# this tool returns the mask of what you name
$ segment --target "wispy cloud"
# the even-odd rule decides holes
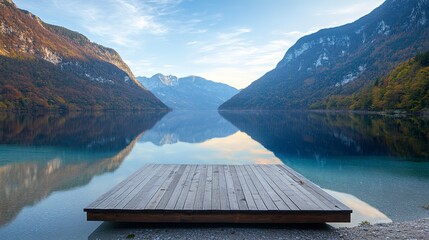
[[[328,10],[324,12],[319,14],[320,15],[357,15],[355,14],[361,15],[370,11],[381,4],[384,0],[375,0],[370,3],[366,2],[358,3],[348,6],[342,8],[338,8],[334,10]]]
[[[136,60],[128,59],[126,60],[125,60],[133,71],[133,72],[137,74],[136,76],[144,76],[144,74],[139,74],[142,73],[146,73],[150,72],[153,73],[145,76],[147,77],[151,77],[154,73],[173,74],[174,76],[176,69],[177,71],[178,66],[173,64],[164,64],[160,65],[153,63],[158,61],[156,60],[158,59],[144,59]]]
[[[125,59],[129,66],[133,71],[135,73],[148,72],[152,72],[156,71],[156,68],[153,63],[153,60],[145,59],[134,60],[132,59]]]
[[[224,82],[239,88],[243,88],[276,66],[288,49],[301,37],[322,28],[341,25],[359,18],[381,4],[385,0],[367,0],[355,1],[351,0],[311,3],[314,7],[308,7],[308,3],[280,1],[268,5],[262,1],[232,1],[158,0],[72,0],[68,1],[58,0],[41,0],[35,1],[15,0],[18,6],[32,11],[46,21],[81,32],[95,42],[114,48],[119,52],[136,75],[150,75],[158,72],[177,75],[200,75],[215,81]],[[277,11],[279,7],[283,11]]]
[[[185,44],[189,46],[198,44],[198,41],[189,41],[191,42],[188,42]]]
[[[181,0],[149,0],[145,1],[127,0],[111,0],[100,2],[78,0],[76,1],[68,1],[52,0],[57,8],[65,9],[80,22],[81,26],[91,33],[106,39],[111,42],[123,46],[129,46],[137,43],[142,34],[161,35],[169,32],[170,28],[159,19],[165,15],[172,14]]]
[[[282,58],[288,48],[294,44],[297,39],[307,33],[297,31],[284,33],[273,33],[272,40],[261,42],[256,42],[251,34],[259,34],[253,33],[251,28],[238,28],[233,30],[219,33],[214,37],[209,40],[188,43],[188,45],[196,55],[192,63],[197,64],[208,70],[198,73],[213,80],[225,82],[238,88],[242,88],[248,85],[253,81],[260,77],[266,72],[272,69]]]

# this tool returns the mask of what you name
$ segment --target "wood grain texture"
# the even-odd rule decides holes
[[[325,192],[319,187],[285,165],[166,165],[150,164],[140,169],[85,208],[88,220],[93,221],[157,222],[251,223],[299,223],[332,222],[349,222],[352,210]]]

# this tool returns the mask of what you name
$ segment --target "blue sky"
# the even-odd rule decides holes
[[[219,82],[223,82],[238,88],[244,88],[270,70],[280,61],[288,49],[302,36],[324,28],[336,26],[351,22],[368,13],[381,4],[385,0],[325,0],[321,1],[309,0],[162,0],[42,0],[35,1],[27,0],[14,0],[18,7],[28,10],[42,18],[45,22],[62,26],[86,35],[92,41],[117,50],[136,76],[151,76],[157,73],[170,74],[180,77],[196,75]]]

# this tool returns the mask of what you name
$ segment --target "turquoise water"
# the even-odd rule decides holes
[[[415,117],[405,117],[401,118],[373,115],[285,112],[217,112],[213,111],[191,112],[173,112],[166,113],[130,113],[30,115],[0,114],[0,239],[59,239],[86,239],[100,226],[101,222],[87,222],[82,208],[147,163],[163,163],[256,164],[272,164],[285,163],[354,209],[353,221],[355,225],[364,220],[372,223],[410,220],[429,216],[429,211],[422,207],[429,204],[429,119]]]

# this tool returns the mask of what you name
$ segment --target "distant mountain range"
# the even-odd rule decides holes
[[[44,23],[36,16],[24,10],[19,10],[11,0],[0,0],[0,86],[0,110],[81,110],[88,109],[92,110],[103,109],[168,109],[165,105],[151,93],[144,89],[118,54],[112,49],[93,43],[83,35],[64,28]]]
[[[327,97],[337,96],[347,96],[352,94],[368,85],[373,85],[378,78],[384,76],[400,63],[413,57],[419,52],[429,51],[429,0],[386,0],[382,5],[369,14],[354,22],[340,27],[320,30],[319,32],[301,38],[295,45],[290,48],[274,70],[270,71],[222,105],[219,109],[272,109],[323,108],[323,103]]]
[[[168,106],[173,109],[190,110],[211,110],[216,109],[223,103],[239,92],[238,90],[228,85],[211,81],[197,76],[192,76],[181,78],[172,75],[167,76],[160,74],[156,74],[150,78],[142,77],[137,77],[137,79],[142,85],[153,93]]]

